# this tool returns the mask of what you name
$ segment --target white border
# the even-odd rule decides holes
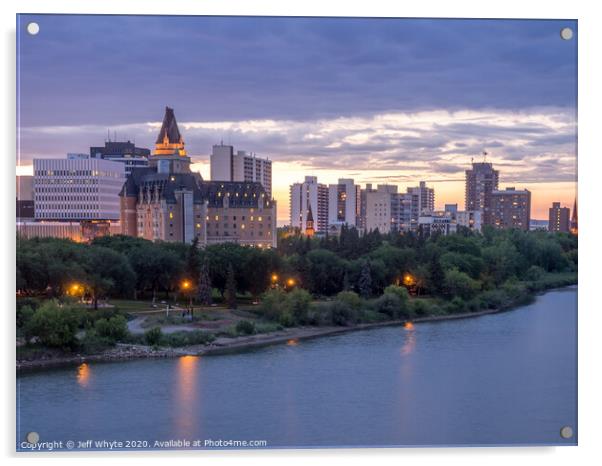
[[[602,38],[602,24],[595,11],[595,2],[506,0],[493,3],[469,0],[404,2],[333,0],[277,1],[256,0],[208,1],[176,0],[89,0],[76,2],[67,0],[42,1],[4,0],[0,3],[3,44],[1,100],[4,104],[0,117],[4,148],[2,157],[5,225],[0,231],[4,262],[1,284],[3,301],[5,357],[2,357],[4,421],[1,425],[3,446],[2,452],[11,464],[15,460],[14,353],[14,200],[15,124],[15,13],[206,14],[259,15],[451,17],[556,18],[579,19],[579,186],[580,240],[581,246],[579,288],[580,309],[579,332],[579,447],[537,448],[405,449],[336,450],[205,452],[159,452],[136,454],[44,454],[44,460],[54,464],[81,462],[85,458],[90,464],[101,464],[112,458],[126,459],[136,464],[163,464],[167,458],[177,456],[179,462],[189,464],[210,461],[236,465],[243,461],[259,465],[288,463],[293,464],[364,464],[367,460],[381,464],[397,464],[406,460],[414,465],[436,463],[468,465],[522,463],[543,463],[547,465],[594,464],[602,455],[598,435],[600,431],[600,398],[602,391],[599,360],[602,323],[602,311],[595,292],[598,279],[601,240],[595,236],[601,229],[599,212],[594,209],[601,204],[599,173],[601,152],[599,143],[602,76],[600,62]],[[41,459],[42,455],[20,455],[25,464]]]

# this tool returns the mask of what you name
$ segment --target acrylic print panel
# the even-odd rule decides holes
[[[17,451],[42,451],[524,445],[577,445],[577,287],[576,110],[577,22],[573,20],[531,20],[35,15],[18,15],[17,302]]]

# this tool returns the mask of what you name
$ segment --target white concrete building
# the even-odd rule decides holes
[[[108,220],[115,221],[120,219],[120,202],[119,193],[125,181],[125,167],[123,163],[86,157],[78,156],[73,158],[57,159],[34,159],[34,188],[35,220],[71,221]]]
[[[365,232],[377,230],[381,233],[386,234],[396,229],[399,229],[399,208],[400,196],[395,185],[385,185],[377,185],[376,191],[371,189],[365,192]]]
[[[317,232],[326,232],[328,228],[329,196],[329,188],[324,184],[318,183],[317,177],[311,176],[306,176],[304,183],[295,183],[290,186],[290,223],[292,227],[299,228],[302,232],[306,232],[309,207],[311,206],[313,221],[313,226]]]
[[[457,225],[449,213],[440,211],[435,211],[427,215],[423,215],[419,217],[418,227],[418,231],[422,234],[426,236],[437,233],[445,235],[456,233],[457,229]]]
[[[359,221],[361,197],[360,190],[360,186],[356,186],[353,179],[339,179],[337,184],[333,184],[329,185],[329,190],[328,225],[341,225],[346,224],[349,226],[354,226],[358,225]]]
[[[260,158],[253,154],[238,150],[235,154],[233,146],[221,144],[213,146],[210,158],[210,177],[212,181],[235,181],[258,182],[262,184],[267,195],[271,198],[272,194],[272,161],[266,158]]]

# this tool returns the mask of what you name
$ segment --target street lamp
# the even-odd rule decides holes
[[[294,279],[293,278],[289,278],[286,283],[287,283],[288,287],[291,287],[292,288],[296,283]]]
[[[190,291],[192,289],[192,285],[190,281],[188,280],[184,280],[181,284],[181,288],[183,289],[185,293]],[[189,310],[191,318],[192,318],[192,311],[193,307],[192,302],[192,295],[193,294],[189,293]]]

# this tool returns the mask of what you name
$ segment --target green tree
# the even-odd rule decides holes
[[[208,266],[207,261],[204,261],[201,267],[198,281],[197,292],[197,297],[201,305],[209,306],[208,305],[212,304],[212,289]]]
[[[358,288],[360,296],[366,299],[370,297],[372,293],[372,280],[369,261],[365,261],[362,266],[358,282]]]
[[[444,292],[447,296],[452,297],[458,296],[463,299],[468,300],[475,296],[480,287],[479,282],[470,278],[467,274],[456,269],[446,271],[445,275],[444,284]]]
[[[229,263],[227,274],[225,294],[226,302],[230,309],[236,309],[237,305],[236,295],[237,291],[236,282],[233,265]]]

